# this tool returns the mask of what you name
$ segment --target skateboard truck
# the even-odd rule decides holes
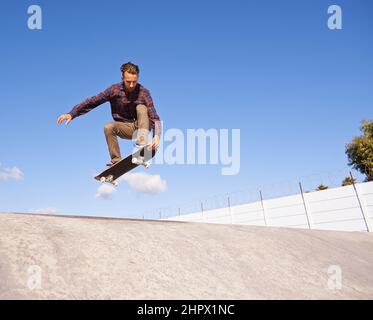
[[[143,156],[139,156],[137,159],[137,157],[133,157],[132,159],[132,163],[138,165],[142,165],[146,168],[149,168],[150,167],[150,163],[148,161],[144,161],[144,157]]]
[[[106,182],[110,183],[116,187],[118,186],[118,182],[117,181],[113,181],[113,175],[110,175],[106,177],[102,177],[100,178],[100,182],[104,183],[105,182]]]

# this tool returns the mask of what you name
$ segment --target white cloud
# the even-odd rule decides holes
[[[105,184],[102,184],[98,189],[96,195],[97,198],[101,198],[106,199],[110,198],[113,193],[116,192],[116,188],[114,186]]]
[[[152,175],[140,172],[138,173],[128,173],[123,176],[119,181],[126,181],[132,190],[139,193],[156,194],[163,192],[167,189],[167,185],[166,181],[161,179],[160,175]]]
[[[48,207],[48,208],[37,209],[33,209],[29,210],[29,213],[40,214],[55,214],[59,211],[58,210],[57,208]]]
[[[24,175],[20,169],[16,167],[11,167],[13,168],[6,168],[0,171],[0,181],[4,181],[13,179],[18,181],[22,180]],[[1,162],[0,165],[1,167]]]

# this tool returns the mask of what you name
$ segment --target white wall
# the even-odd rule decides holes
[[[304,193],[304,200],[301,194],[278,198],[260,201],[241,205],[195,213],[173,217],[163,220],[171,220],[231,224],[257,225],[266,226],[305,228],[329,230],[358,231],[368,231],[367,224],[368,223],[373,232],[373,182],[356,183],[356,193],[352,185],[307,193]],[[363,212],[367,218],[367,222],[365,222]]]

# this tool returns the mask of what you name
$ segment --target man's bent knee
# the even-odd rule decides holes
[[[113,133],[115,127],[113,122],[109,122],[111,123],[107,123],[104,128],[104,130],[105,134],[109,134]]]
[[[136,110],[139,115],[139,113],[142,114],[147,114],[148,111],[146,106],[142,104],[138,104],[136,107]]]

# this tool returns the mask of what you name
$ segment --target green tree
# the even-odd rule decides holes
[[[326,186],[322,184],[318,186],[316,190],[316,191],[320,191],[328,189],[328,186]]]
[[[355,178],[347,177],[342,181],[342,186],[346,186],[351,185],[356,183],[356,179]]]
[[[349,163],[348,164],[361,173],[366,176],[365,181],[373,181],[373,121],[369,121],[363,120],[360,129],[364,133],[360,136],[354,138],[351,143],[346,145],[346,155],[347,153]]]

